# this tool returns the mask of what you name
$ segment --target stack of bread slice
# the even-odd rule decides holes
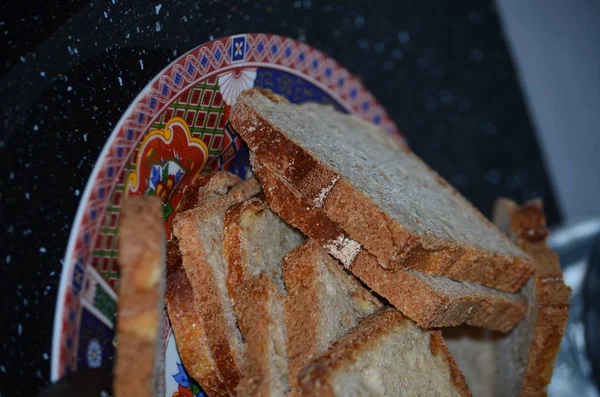
[[[556,258],[546,246],[542,212],[537,208],[535,224],[514,220],[521,211],[514,203],[502,202],[508,210],[496,220],[505,235],[432,170],[389,135],[357,117],[338,113],[330,107],[313,104],[296,105],[271,92],[254,89],[241,94],[231,112],[231,124],[249,147],[254,177],[244,181],[224,171],[199,175],[187,188],[172,225],[173,239],[168,242],[166,304],[182,363],[209,395],[266,396],[402,396],[543,395],[567,318],[569,290],[564,284]]]

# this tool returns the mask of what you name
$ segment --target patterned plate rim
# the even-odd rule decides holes
[[[195,84],[215,74],[243,66],[267,67],[285,71],[305,79],[323,90],[352,113],[359,113],[362,117],[376,112],[380,125],[397,136],[401,136],[395,125],[385,110],[371,93],[365,89],[360,81],[336,61],[320,51],[304,43],[283,36],[259,33],[244,33],[219,38],[200,45],[188,51],[173,61],[158,73],[140,92],[131,103],[113,129],[95,163],[80,200],[72,226],[62,266],[59,286],[56,302],[53,327],[50,381],[55,382],[60,378],[60,369],[61,339],[63,335],[63,319],[67,295],[75,264],[74,256],[77,243],[81,236],[84,217],[100,174],[108,168],[107,162],[116,141],[140,105],[144,106],[144,100],[154,88],[158,89],[160,81],[174,82],[171,78],[179,65],[184,65],[195,54],[204,58],[208,55],[209,65],[204,68],[207,72],[201,73],[196,69],[191,79],[186,79],[185,85],[165,102],[163,107],[146,121],[138,123],[145,126],[134,140],[134,149],[143,137],[153,120],[180,95]],[[286,65],[262,60],[252,61],[246,59],[246,50],[242,60],[235,60],[233,53],[234,40],[243,40],[244,48],[250,48],[249,41],[258,42],[264,40],[269,45],[276,40],[306,49],[307,59],[313,63],[301,71],[292,61]],[[344,84],[327,84],[324,80],[327,72],[319,74],[317,70],[323,72],[321,64],[327,64],[327,70],[337,70],[343,74]],[[232,59],[228,65],[221,66],[225,61],[218,62],[207,48],[217,47],[218,43],[227,43],[224,49]],[[100,199],[107,201],[112,194],[112,190]],[[132,153],[123,156],[123,165]],[[88,249],[92,251],[92,243]],[[104,212],[99,217],[104,217]],[[90,264],[84,263],[84,267]]]

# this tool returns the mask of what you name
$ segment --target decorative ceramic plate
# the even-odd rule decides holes
[[[229,127],[228,115],[240,92],[251,87],[268,88],[296,103],[313,101],[332,104],[341,111],[355,113],[397,135],[397,128],[374,97],[345,69],[324,54],[302,43],[283,37],[261,34],[240,34],[219,39],[195,48],[182,56],[157,75],[133,102],[115,128],[100,155],[86,187],[72,229],[64,263],[56,307],[53,341],[51,376],[53,381],[80,368],[112,367],[115,353],[114,332],[117,298],[117,229],[121,199],[131,195],[157,195],[163,199],[165,225],[169,225],[183,188],[197,172],[223,169],[245,177],[249,170],[248,153],[241,140]],[[198,396],[204,394],[182,367],[165,314],[166,374],[167,396]]]

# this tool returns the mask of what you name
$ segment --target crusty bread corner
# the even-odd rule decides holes
[[[114,388],[115,396],[120,397],[135,395],[164,396],[164,348],[162,315],[164,306],[165,238],[163,222],[162,203],[158,197],[137,196],[124,199],[121,206],[119,230],[119,255],[118,259],[121,275],[119,286],[119,297],[117,331],[118,343],[117,356],[114,374]]]
[[[354,116],[346,116],[313,104],[293,105],[284,98],[265,90],[254,89],[241,93],[231,112],[230,122],[260,160],[275,170],[306,199],[308,205],[323,209],[328,217],[340,225],[354,240],[358,241],[376,256],[381,265],[388,269],[402,268],[416,270],[438,275],[445,275],[457,280],[473,282],[510,292],[516,292],[530,277],[532,273],[528,257],[512,244],[486,219],[452,187],[411,152],[380,141],[383,135],[378,128]],[[436,231],[445,225],[446,220],[430,220],[427,213],[421,214],[424,218],[416,221],[414,230],[394,219],[369,197],[364,188],[353,186],[348,178],[328,165],[277,125],[273,120],[285,112],[306,116],[302,122],[294,123],[290,121],[288,127],[297,125],[301,129],[311,124],[310,112],[324,116],[319,119],[322,129],[329,130],[341,128],[340,124],[348,124],[355,131],[370,131],[369,141],[376,142],[381,152],[393,146],[397,150],[391,158],[406,158],[407,165],[413,168],[406,173],[423,179],[421,186],[435,186],[436,192],[455,208],[447,209],[455,213],[468,213],[472,231],[468,240],[476,239],[477,234],[484,232],[489,238],[485,248],[438,235]],[[375,168],[368,161],[380,161],[377,159],[365,159],[364,170]],[[332,115],[341,120],[338,124],[328,120]],[[427,224],[429,229],[419,232],[415,231]]]
[[[548,231],[541,201],[531,201],[521,207],[507,199],[498,199],[494,208],[494,221],[506,234],[534,259],[533,265],[535,270],[534,276],[523,290],[529,302],[529,310],[524,321],[510,334],[499,341],[497,361],[505,368],[499,373],[507,379],[499,378],[496,383],[499,394],[508,396],[515,392],[523,396],[537,396],[546,395],[546,387],[550,382],[557,353],[568,321],[570,289],[564,282],[558,256],[546,243]],[[526,366],[516,370],[516,374],[506,366],[506,360],[515,360],[514,354],[525,358]],[[510,380],[515,388],[505,387]],[[515,350],[514,345],[522,347]]]
[[[260,179],[266,199],[272,209],[288,222],[322,245],[329,253],[341,262],[356,276],[374,291],[385,298],[401,312],[423,327],[455,326],[465,322],[472,325],[488,327],[505,333],[515,326],[524,316],[526,309],[524,301],[520,296],[469,283],[460,283],[445,277],[427,275],[420,272],[395,269],[385,269],[378,265],[377,259],[344,233],[339,226],[328,218],[321,209],[307,206],[306,201],[274,171],[261,163],[251,153],[251,163],[256,176]]]
[[[230,394],[235,394],[241,376],[240,371],[244,355],[244,346],[235,322],[235,317],[225,284],[226,267],[222,255],[222,230],[225,213],[230,206],[248,199],[260,193],[260,186],[255,179],[251,178],[235,186],[225,195],[205,205],[177,214],[172,223],[173,232],[178,241],[185,271],[194,292],[196,309],[206,326],[207,341],[217,368]]]
[[[471,396],[463,375],[448,351],[440,332],[436,330],[423,330],[392,308],[384,308],[370,316],[333,344],[329,351],[304,368],[300,375],[300,385],[305,395],[316,396],[339,396],[347,394],[345,388],[350,387],[353,394],[376,392],[389,396],[412,395],[428,395]],[[393,379],[385,376],[388,372],[393,373]],[[348,387],[348,381],[354,383]]]
[[[224,195],[234,186],[242,181],[237,175],[224,171],[218,171],[209,173],[199,173],[194,178],[183,190],[181,199],[176,208],[177,213],[183,212],[196,207],[207,201],[211,201]]]

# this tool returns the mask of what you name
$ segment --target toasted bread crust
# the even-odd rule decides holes
[[[235,350],[229,339],[228,324],[224,310],[218,294],[216,276],[208,262],[207,255],[198,229],[201,225],[205,217],[215,211],[225,211],[229,206],[250,198],[259,193],[260,189],[257,181],[253,178],[243,182],[236,186],[226,195],[206,205],[192,209],[176,215],[173,221],[173,232],[178,240],[185,270],[194,291],[196,309],[200,315],[206,326],[206,334],[211,353],[217,368],[230,394],[235,394],[240,378],[240,367],[243,360],[241,353]],[[219,241],[223,237],[219,236]]]
[[[305,395],[316,396],[336,396],[329,376],[337,371],[343,370],[347,366],[351,365],[362,352],[370,349],[377,343],[380,338],[391,333],[401,323],[408,320],[399,313],[391,308],[384,308],[364,320],[356,327],[334,343],[328,352],[314,361],[303,370],[300,375],[300,385]],[[435,356],[442,354],[449,369],[451,381],[460,396],[472,396],[466,384],[464,377],[446,347],[440,331],[436,330],[424,331],[430,335],[430,353]]]
[[[271,208],[290,224],[297,227],[310,237],[320,243],[333,256],[348,266],[350,271],[377,293],[384,297],[400,311],[423,327],[453,326],[466,322],[473,325],[484,326],[503,332],[510,330],[525,315],[526,307],[522,299],[516,295],[510,294],[484,287],[465,283],[454,283],[462,292],[453,296],[432,286],[430,281],[436,277],[398,269],[387,270],[378,265],[377,259],[363,248],[349,253],[344,247],[335,246],[332,241],[349,241],[339,226],[328,218],[321,209],[307,207],[306,201],[270,169],[251,156],[253,169],[264,188],[264,194]]]
[[[254,396],[267,397],[273,395],[270,380],[277,375],[269,372],[273,365],[270,361],[272,355],[267,353],[273,348],[270,340],[271,336],[269,327],[274,324],[274,320],[269,310],[270,301],[277,300],[283,302],[283,297],[267,274],[263,273],[256,276],[251,277],[238,287],[237,294],[239,298],[235,307],[240,330],[246,341],[247,349],[247,357],[244,363],[242,377],[238,387],[237,396]]]
[[[164,353],[159,350],[162,345],[162,332],[160,328],[162,323],[163,295],[162,284],[165,260],[165,240],[162,219],[162,205],[159,198],[142,196],[124,199],[122,204],[119,231],[119,264],[121,271],[121,278],[119,286],[119,300],[117,329],[119,345],[114,373],[114,386],[115,396],[128,396],[140,393],[148,396],[152,396],[164,389],[164,365],[160,365],[163,359],[160,355]]]
[[[244,249],[242,244],[243,232],[241,225],[243,218],[253,215],[267,208],[267,204],[262,196],[258,196],[232,206],[227,211],[225,217],[223,233],[223,254],[227,268],[227,277],[226,282],[229,295],[235,305],[237,288],[250,278],[247,267],[247,253]]]
[[[535,201],[527,203],[522,207],[507,199],[498,199],[494,209],[494,220],[498,226],[526,252],[533,257],[535,273],[532,280],[535,297],[528,297],[536,301],[537,307],[532,309],[533,335],[529,345],[529,357],[523,378],[521,389],[521,396],[535,396],[546,395],[546,386],[550,383],[555,359],[558,352],[568,319],[570,288],[564,284],[558,256],[546,243],[548,232],[541,202]]]
[[[174,334],[178,350],[184,366],[192,377],[198,381],[209,395],[222,396],[228,395],[225,385],[215,365],[206,341],[205,326],[195,307],[193,291],[182,264],[181,256],[176,240],[170,240],[167,244],[167,285],[165,297],[167,309]]]
[[[340,225],[350,237],[358,241],[377,257],[382,266],[388,269],[400,268],[417,270],[437,275],[445,275],[460,281],[474,282],[510,292],[515,292],[531,277],[532,271],[527,256],[514,257],[465,246],[434,236],[424,238],[416,235],[392,219],[365,195],[353,186],[343,177],[309,153],[261,115],[248,101],[254,96],[265,95],[274,102],[288,102],[284,98],[265,90],[255,89],[241,93],[232,111],[230,120],[233,126],[255,154],[264,164],[275,170],[307,199],[307,204],[324,210],[328,217]],[[425,167],[435,174],[438,181],[446,190],[467,205],[489,228],[496,228],[488,221],[454,189],[430,168]],[[405,151],[406,155],[414,158],[416,162],[423,163],[414,154]]]

